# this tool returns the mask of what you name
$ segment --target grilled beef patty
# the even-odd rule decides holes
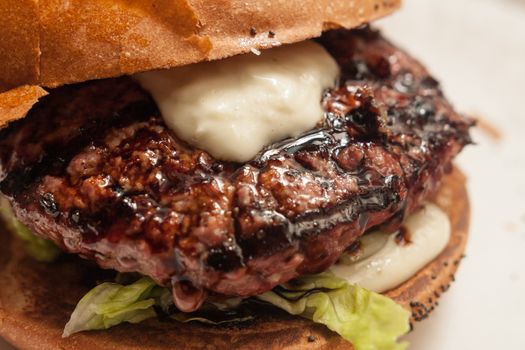
[[[326,114],[318,127],[298,137],[270,145],[247,164],[223,162],[179,140],[165,125],[152,98],[129,78],[94,81],[54,89],[24,119],[14,123],[0,134],[1,190],[10,200],[18,218],[37,234],[52,240],[65,250],[96,261],[103,267],[124,271],[137,271],[173,288],[175,303],[185,312],[197,308],[209,293],[245,296],[259,294],[299,275],[323,271],[336,261],[340,254],[370,228],[378,226],[392,230],[438,188],[441,177],[451,168],[451,160],[470,140],[468,132],[471,122],[457,114],[443,96],[438,84],[419,63],[368,28],[328,32],[319,40],[340,64],[342,76],[339,86],[320,95]]]

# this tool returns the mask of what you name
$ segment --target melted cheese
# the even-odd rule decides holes
[[[339,277],[347,279],[350,283],[357,284],[363,287],[376,292],[384,292],[401,284],[410,278],[428,263],[438,256],[448,243],[451,232],[449,217],[439,208],[433,204],[427,204],[424,208],[407,219],[404,226],[409,231],[410,242],[403,244],[396,243],[395,234],[387,234],[380,232],[374,232],[362,237],[360,249],[356,255],[344,258],[329,269]]]
[[[320,103],[324,89],[333,85],[339,73],[338,65],[322,46],[312,41],[307,41],[296,44],[265,50],[260,55],[248,54],[217,61],[200,63],[168,70],[155,71],[138,74],[135,77],[144,88],[149,91],[157,103],[167,126],[173,130],[178,137],[197,147],[205,150],[217,158],[231,161],[244,162],[251,159],[268,144],[312,129],[323,118],[323,111]]]

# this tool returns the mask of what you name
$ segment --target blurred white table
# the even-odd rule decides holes
[[[406,0],[404,10],[380,23],[386,35],[421,59],[441,82],[447,95],[459,110],[480,115],[503,132],[502,140],[492,139],[480,131],[473,133],[478,145],[467,148],[458,161],[469,177],[469,187],[473,209],[470,240],[467,255],[457,275],[457,281],[443,298],[438,309],[408,337],[414,350],[474,349],[481,350],[525,350],[525,333],[523,317],[525,313],[525,44],[525,0]],[[12,349],[0,340],[0,350]]]

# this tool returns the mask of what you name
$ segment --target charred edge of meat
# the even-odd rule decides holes
[[[352,31],[333,31],[324,34],[319,40],[337,61],[343,73],[339,86],[325,91],[322,101],[326,116],[316,129],[269,146],[247,164],[221,162],[181,141],[165,126],[151,97],[129,78],[94,81],[54,90],[33,109],[28,117],[0,132],[0,190],[11,199],[19,218],[35,232],[54,241],[65,249],[95,260],[101,265],[123,271],[136,271],[152,277],[160,283],[177,285],[179,304],[198,305],[209,292],[230,295],[251,295],[263,292],[301,274],[318,272],[328,267],[366,231],[379,226],[396,230],[405,216],[416,208],[437,189],[441,176],[449,170],[452,159],[470,140],[468,130],[472,123],[456,113],[445,99],[436,80],[418,63],[367,27]]]

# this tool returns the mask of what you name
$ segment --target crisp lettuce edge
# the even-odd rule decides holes
[[[291,314],[303,317],[324,325],[351,343],[356,350],[404,350],[409,344],[405,342],[399,342],[399,338],[410,330],[409,321],[410,313],[388,297],[367,290],[356,285],[352,285],[330,273],[323,273],[318,275],[304,276],[278,287],[273,290],[254,297],[259,302],[270,304]],[[156,309],[166,309],[166,299],[172,297],[168,288],[159,287],[151,278],[143,277],[137,281],[128,285],[106,282],[97,286],[85,295],[78,304],[64,330],[64,338],[81,331],[107,329],[122,323],[137,323],[157,315]],[[215,324],[222,324],[210,320],[205,317],[181,313],[177,313],[171,318],[179,322],[196,322]]]

